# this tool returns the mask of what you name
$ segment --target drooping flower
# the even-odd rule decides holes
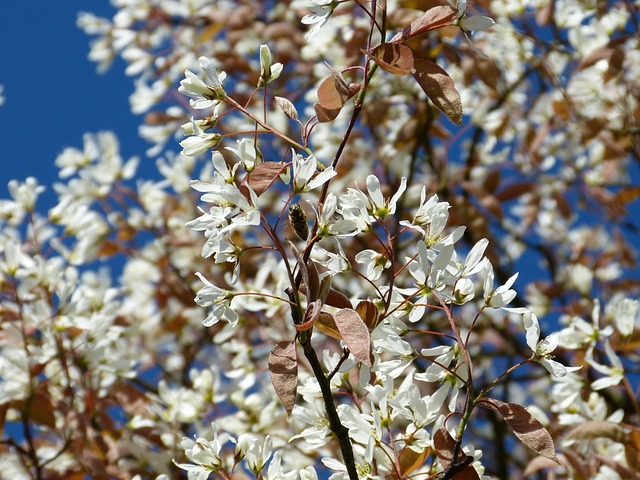
[[[555,332],[543,339],[540,339],[541,331],[537,316],[533,313],[528,311],[522,317],[524,326],[526,333],[526,343],[533,352],[532,359],[543,366],[555,377],[563,377],[569,372],[577,370],[581,367],[566,367],[553,359],[553,353],[558,346],[559,340],[557,332]]]
[[[302,23],[308,25],[314,25],[305,35],[305,39],[308,41],[319,32],[322,27],[327,23],[328,19],[338,4],[333,0],[312,0],[308,7],[313,13],[305,15],[301,20]]]
[[[196,156],[201,154],[218,145],[222,138],[221,134],[213,133],[205,133],[192,117],[191,123],[194,134],[181,141],[180,144],[183,148],[182,155],[189,156]]]
[[[215,286],[210,282],[199,272],[195,273],[205,285],[198,292],[195,300],[198,305],[202,307],[212,307],[210,314],[202,323],[206,328],[216,323],[221,319],[225,319],[233,326],[237,325],[238,315],[233,309],[230,304],[233,297],[233,293]]]

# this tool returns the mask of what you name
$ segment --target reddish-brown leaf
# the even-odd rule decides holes
[[[371,58],[383,69],[391,73],[398,75],[406,75],[413,72],[413,53],[410,48],[398,43],[384,43],[373,49],[370,53]]]
[[[376,306],[373,302],[369,301],[360,301],[357,306],[355,310],[360,316],[370,332],[377,325],[378,315],[378,310]]]
[[[338,308],[352,308],[352,304],[348,297],[341,293],[333,289],[332,288],[329,292],[327,297],[325,301],[326,304]]]
[[[107,239],[102,242],[99,248],[96,253],[99,258],[104,258],[111,257],[119,253],[122,249],[119,244],[116,243]]]
[[[297,388],[297,375],[298,377],[296,347],[295,342],[284,341],[276,344],[270,353],[268,363],[271,380],[275,390],[288,415],[290,415],[295,404]]]
[[[431,8],[415,20],[392,38],[390,42],[402,42],[428,31],[445,26],[454,24],[456,17],[456,12],[450,6],[444,5],[440,5]]]
[[[578,440],[593,440],[599,438],[607,438],[615,442],[626,444],[631,438],[626,429],[617,423],[605,421],[590,421],[582,424],[574,428],[568,433],[566,438]]]
[[[348,88],[344,80],[336,80],[336,76],[333,74],[324,79],[318,88],[317,92],[319,103],[323,108],[330,109],[341,109],[347,100],[348,94]]]
[[[2,403],[4,404],[0,404],[0,436],[3,435],[4,430],[4,426],[7,412],[9,407],[9,403]]]
[[[326,123],[334,120],[338,116],[340,112],[342,107],[335,109],[329,109],[323,106],[319,103],[314,103],[314,109],[319,123]]]
[[[455,87],[454,83],[445,70],[429,60],[414,57],[414,71],[413,75],[425,93],[437,108],[443,112],[454,124],[461,125],[462,121],[462,104],[460,95]]]
[[[531,191],[534,187],[536,183],[524,181],[522,182],[517,182],[501,189],[499,192],[495,193],[495,196],[499,201],[504,202],[512,200],[521,196]]]
[[[497,218],[502,219],[503,217],[502,204],[496,197],[474,182],[462,182],[462,187],[477,200],[483,208]]]
[[[299,120],[298,113],[295,107],[292,102],[287,99],[283,97],[274,96],[276,103],[281,109],[285,114],[289,118],[297,121]]]
[[[437,456],[441,465],[446,471],[451,466],[456,442],[444,426],[435,432],[433,440]],[[451,475],[453,476],[445,477],[457,480],[479,480],[478,474],[471,464],[459,468],[460,469]],[[466,458],[466,454],[460,448],[455,462],[460,463]]]
[[[309,301],[314,301],[320,298],[319,294],[320,290],[320,279],[318,271],[315,262],[311,259],[310,259],[307,266],[308,274],[308,284],[310,291],[307,297]]]
[[[313,327],[318,319],[321,312],[322,304],[321,300],[318,299],[309,303],[307,306],[304,317],[303,322],[299,324],[293,324],[297,331],[304,331],[308,330]]]
[[[372,349],[369,331],[361,318],[354,309],[346,308],[339,311],[334,315],[334,319],[342,338],[354,357],[363,363],[368,366],[372,366]]]
[[[110,392],[125,412],[132,416],[137,415],[143,415],[149,412],[147,405],[150,401],[149,397],[142,391],[138,389],[131,384],[120,380],[111,387]]]
[[[318,102],[314,104],[314,109],[318,118],[318,121],[322,123],[331,121],[337,117],[345,103],[354,95],[358,92],[360,85],[356,83],[351,84],[347,84],[341,74],[331,69],[332,74],[323,80],[317,90]]]
[[[304,286],[304,291],[308,298],[312,301],[317,298],[313,298],[314,293],[314,289],[310,285],[309,272],[302,255],[292,242],[288,241],[289,245],[292,250],[293,254],[296,259],[299,272],[302,278],[302,282],[301,287]]]
[[[627,204],[632,202],[640,198],[640,186],[630,186],[628,187],[622,187],[616,195],[616,203]]]
[[[451,463],[456,442],[455,440],[444,427],[442,427],[436,431],[433,437],[434,447],[438,458],[441,465],[444,469],[448,468]]]
[[[55,422],[54,407],[50,397],[47,392],[44,390],[36,392],[28,403],[28,407],[27,416],[32,422],[52,428],[55,428]],[[27,403],[26,401],[19,401],[22,403]]]
[[[628,466],[636,471],[640,471],[640,430],[634,428],[629,434],[626,441],[625,446],[625,453]]]
[[[253,171],[244,177],[241,188],[247,185],[259,196],[267,190],[279,176],[288,165],[284,163],[274,162],[263,162],[255,167]]]
[[[525,408],[520,405],[512,403],[507,403],[491,398],[483,398],[477,404],[481,406],[499,413],[512,430],[518,439],[525,445],[533,450],[540,455],[559,463],[556,453],[552,437],[541,423],[530,414]]]
[[[572,470],[573,480],[586,480],[589,478],[588,467],[582,462],[578,456],[572,459],[568,458],[563,454],[559,454],[558,459],[562,466],[566,466],[570,465]],[[559,467],[557,463],[551,460],[541,456],[535,456],[526,466],[522,474],[524,478],[543,470]],[[576,454],[570,452],[572,456]]]
[[[343,294],[333,289],[330,289],[324,302],[327,305],[338,308],[352,308],[351,301]],[[307,295],[307,290],[304,284],[300,284],[299,291],[303,294]]]
[[[594,50],[588,55],[583,58],[580,63],[578,68],[581,70],[592,66],[601,60],[605,59],[609,60],[612,56],[615,50],[609,46],[605,46]]]

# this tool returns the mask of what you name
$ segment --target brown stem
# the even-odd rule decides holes
[[[352,446],[348,434],[348,428],[342,424],[337,412],[330,386],[330,382],[323,370],[315,351],[312,346],[310,340],[310,336],[307,336],[305,340],[301,341],[304,353],[312,368],[314,374],[319,383],[331,429],[338,439],[342,455],[350,480],[358,480],[358,476],[355,463],[355,459]]]

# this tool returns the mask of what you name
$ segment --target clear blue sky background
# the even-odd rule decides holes
[[[144,156],[144,150],[150,146],[136,134],[141,118],[130,114],[128,98],[133,90],[132,79],[124,76],[124,63],[117,60],[106,74],[98,74],[94,63],[88,60],[90,38],[75,25],[78,11],[88,11],[110,19],[115,11],[107,0],[91,1],[47,1],[29,2],[3,1],[0,10],[0,84],[4,85],[5,104],[0,107],[0,142],[2,149],[0,164],[0,198],[8,198],[7,182],[13,178],[23,180],[29,176],[35,176],[41,184],[47,185],[47,191],[38,205],[38,210],[45,212],[52,207],[55,200],[51,186],[57,177],[57,170],[53,162],[58,154],[66,147],[82,147],[82,133],[113,129],[120,139],[123,159],[138,154],[142,160],[141,171],[143,175],[154,170],[154,160]]]

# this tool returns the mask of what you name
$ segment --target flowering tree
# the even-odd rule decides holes
[[[136,178],[137,156],[125,161],[113,132],[86,133],[81,149],[67,148],[55,161],[60,170],[56,206],[36,203],[44,188],[33,178],[8,183],[12,198],[0,202],[0,413],[2,478],[254,478],[281,479],[521,478],[531,474],[560,478],[640,478],[638,273],[634,248],[639,226],[631,211],[640,192],[637,167],[640,160],[640,19],[638,2],[555,2],[390,0],[238,1],[114,0],[118,13],[110,20],[80,13],[78,25],[94,37],[90,57],[104,71],[117,55],[127,62],[126,74],[135,78],[131,111],[146,114],[139,133],[153,145],[146,154],[157,159],[158,179]]]

